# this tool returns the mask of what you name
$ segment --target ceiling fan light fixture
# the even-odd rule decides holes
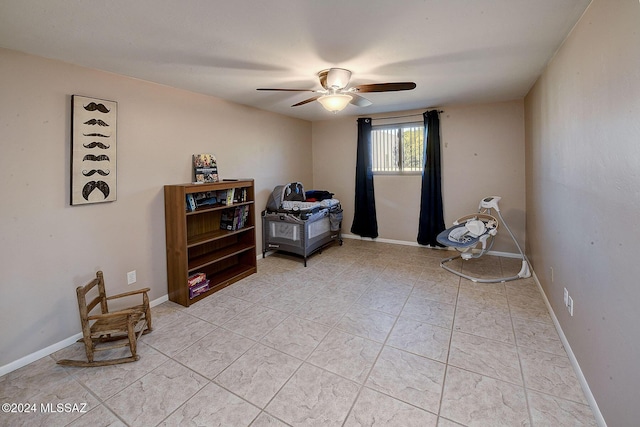
[[[336,113],[344,109],[349,103],[353,98],[351,95],[343,94],[331,94],[329,95],[325,95],[318,98],[317,101],[321,103],[326,110],[331,112]]]
[[[330,68],[326,73],[326,88],[330,88],[341,89],[345,88],[348,84],[350,80],[351,76],[351,71],[345,69],[339,68]]]
[[[317,100],[328,111],[335,113],[341,111],[350,103],[357,107],[367,107],[373,104],[371,101],[359,95],[359,93],[375,92],[390,92],[411,90],[415,88],[417,84],[410,82],[372,83],[348,87],[351,75],[351,71],[340,68],[330,68],[318,72],[317,76],[323,89],[319,90],[309,89],[275,88],[260,88],[256,90],[265,91],[309,92],[311,92],[322,95],[315,95],[302,101],[295,103],[290,107],[296,107],[304,105]]]

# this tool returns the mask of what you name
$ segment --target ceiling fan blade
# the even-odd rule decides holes
[[[318,99],[321,96],[316,96],[312,97],[300,102],[293,105],[291,106],[293,107],[300,106],[314,101]]]
[[[417,85],[413,82],[397,82],[395,83],[389,83],[367,84],[356,86],[351,88],[357,92],[379,92],[398,91],[413,90]]]
[[[361,96],[357,95],[354,93],[349,93],[350,96],[352,96],[352,100],[349,102],[353,105],[360,107],[366,107],[372,105],[371,101]]]
[[[315,92],[315,90],[307,89],[293,89],[273,88],[259,88],[255,90],[264,91],[282,91],[301,92]]]

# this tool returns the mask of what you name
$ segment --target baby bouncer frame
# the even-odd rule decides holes
[[[531,276],[528,261],[517,240],[501,214],[498,204],[502,197],[499,196],[492,196],[481,199],[477,213],[463,216],[455,221],[453,226],[442,232],[437,236],[437,241],[443,245],[454,248],[461,254],[441,260],[440,266],[450,272],[473,282],[486,283],[494,283],[511,281]],[[471,276],[451,268],[446,264],[457,259],[466,260],[480,258],[491,250],[500,223],[504,226],[513,240],[520,254],[522,261],[521,269],[515,276],[496,278],[483,278]],[[499,220],[492,215],[492,209],[496,212]],[[478,250],[478,244],[482,245]]]

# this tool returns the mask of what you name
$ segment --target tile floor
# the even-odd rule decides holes
[[[0,378],[1,402],[86,404],[85,412],[18,414],[0,413],[0,425],[139,426],[169,425],[234,426],[416,426],[420,427],[491,426],[592,426],[597,425],[534,281],[527,279],[500,284],[475,284],[439,268],[442,251],[347,239],[342,246],[333,246],[311,257],[306,269],[298,258],[277,254],[258,261],[258,273],[187,308],[168,302],[153,308],[154,331],[141,339],[139,362],[99,368],[67,368],[55,364],[55,359],[84,357],[80,344],[75,344]],[[478,275],[514,274],[520,269],[518,260],[486,256],[457,266]]]

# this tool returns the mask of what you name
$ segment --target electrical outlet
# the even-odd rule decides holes
[[[127,279],[128,285],[130,285],[136,283],[137,279],[136,274],[136,270],[134,270],[127,273]]]
[[[572,297],[570,297],[569,295],[568,300],[567,308],[570,314],[570,316],[573,316],[574,304]]]
[[[565,306],[568,306],[569,302],[569,293],[567,289],[565,287],[564,289],[564,302]]]

